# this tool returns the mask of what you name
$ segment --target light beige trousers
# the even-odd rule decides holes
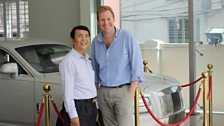
[[[101,110],[104,123],[105,126],[133,126],[133,111],[134,107],[133,106],[133,102],[134,98],[132,96],[131,98],[130,90],[130,86],[126,85],[120,88],[112,88],[100,87],[97,92],[98,94],[97,98],[98,100],[99,109]]]

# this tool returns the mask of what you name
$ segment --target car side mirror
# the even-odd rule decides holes
[[[12,77],[14,78],[18,76],[18,67],[16,63],[6,63],[2,65],[1,64],[0,71],[2,73],[11,74],[11,78]]]

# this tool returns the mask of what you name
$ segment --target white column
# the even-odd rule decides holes
[[[93,36],[94,38],[97,32],[97,26],[96,11],[96,4],[95,0],[80,0],[80,24],[88,26],[90,30],[91,34],[91,39],[93,39]]]

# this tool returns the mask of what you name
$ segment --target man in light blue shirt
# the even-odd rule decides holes
[[[108,6],[102,6],[98,8],[97,15],[98,24],[102,31],[102,32],[95,37],[92,42],[92,62],[93,68],[95,72],[95,83],[99,85],[98,88],[98,99],[99,107],[102,113],[103,119],[106,126],[133,126],[133,101],[136,88],[138,83],[143,81],[143,65],[141,53],[140,48],[134,36],[130,33],[128,31],[119,29],[114,26],[115,19],[113,10]]]

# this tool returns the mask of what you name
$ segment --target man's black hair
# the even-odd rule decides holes
[[[77,26],[76,26],[71,30],[70,35],[71,38],[74,38],[75,34],[75,31],[78,30],[83,30],[88,31],[89,36],[90,36],[90,32],[88,27],[87,26],[79,25]]]

